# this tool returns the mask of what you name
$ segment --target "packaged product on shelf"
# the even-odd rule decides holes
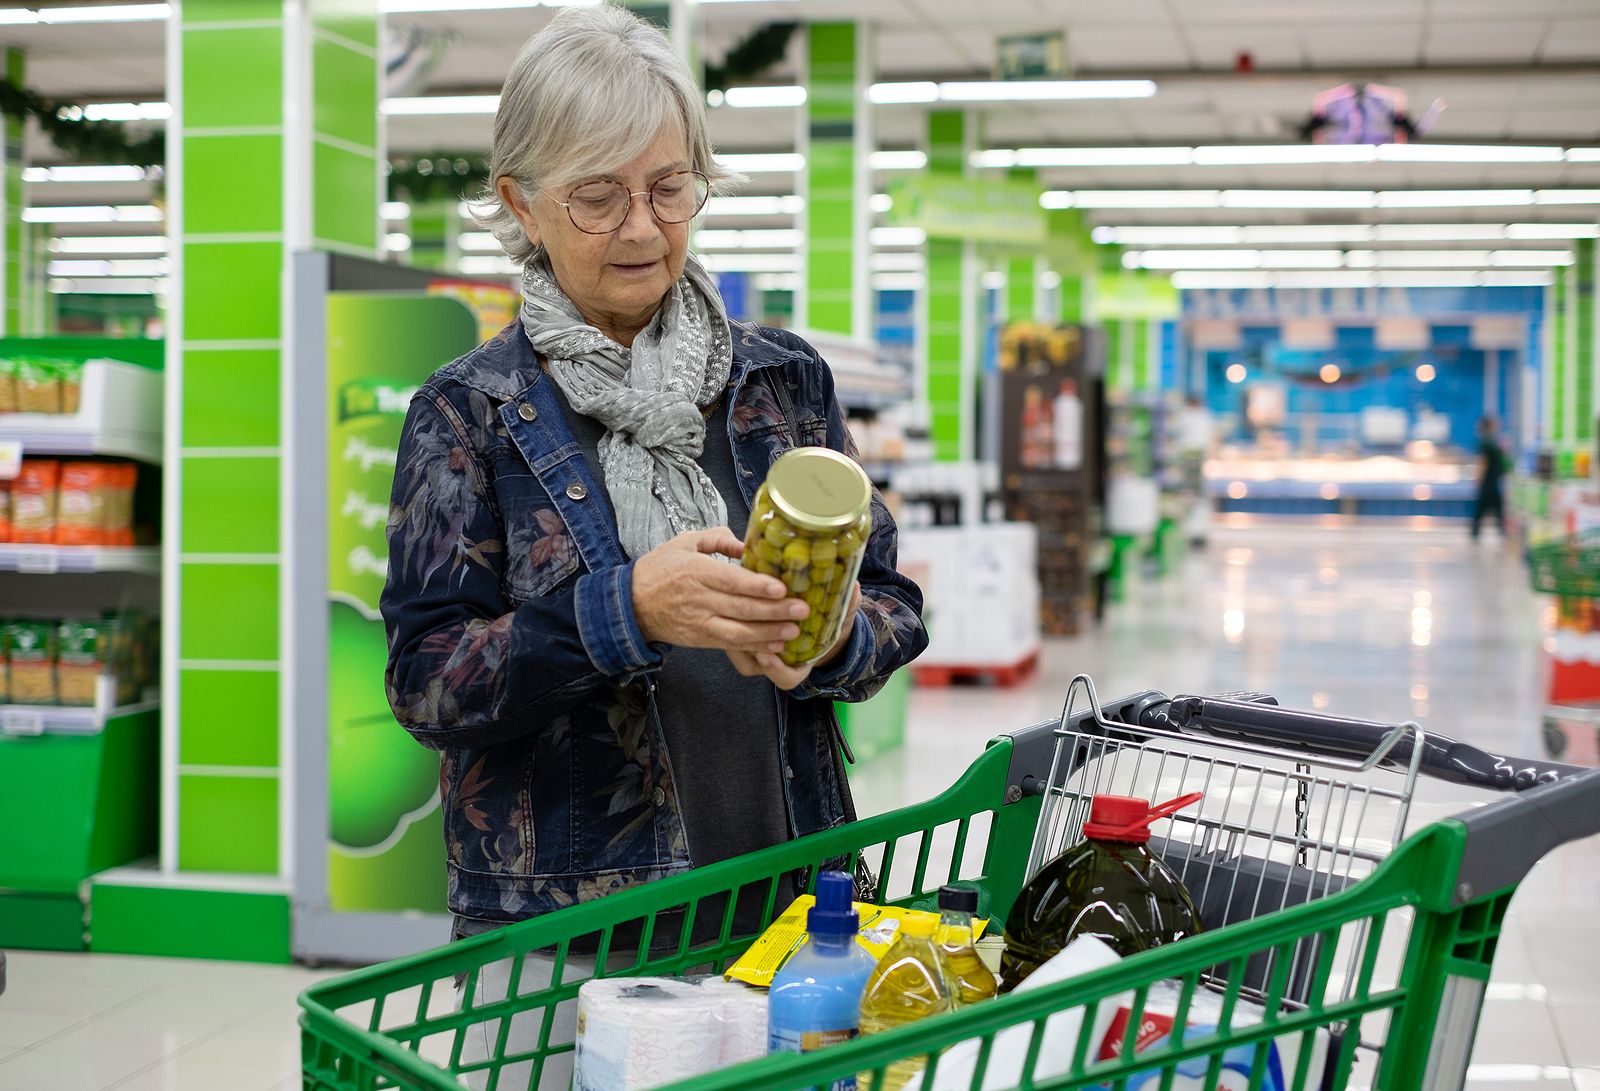
[[[52,705],[57,703],[55,660],[56,626],[51,622],[16,620],[4,625],[4,635],[10,668],[10,701],[17,704]]]
[[[771,986],[777,973],[806,941],[808,913],[817,902],[812,895],[802,895],[791,904],[726,972],[727,979],[763,988]],[[922,910],[855,902],[852,906],[860,918],[856,940],[876,961],[882,958],[908,920],[921,919],[936,928],[940,920],[939,914]],[[988,925],[988,920],[974,920],[974,933],[980,935]]]
[[[108,499],[111,491],[110,480],[117,467],[102,463],[88,462],[63,462],[60,468],[55,540],[60,545],[102,545],[107,543]]]
[[[61,384],[59,372],[52,361],[24,357],[16,360],[16,398],[18,412],[29,413],[60,414],[62,410]]]
[[[61,705],[92,706],[96,703],[98,679],[105,670],[105,632],[99,621],[67,620],[60,623],[57,633],[57,655],[56,678],[58,700]]]
[[[1202,800],[1198,791],[1152,807],[1147,800],[1108,795],[1094,795],[1083,831],[1083,840],[1041,867],[1020,892],[1007,917],[1005,928],[1007,948],[1002,960],[1002,991],[1012,990],[1051,957],[1082,935],[1096,936],[1123,957],[1191,936],[1202,930],[1199,913],[1181,881],[1161,859],[1148,850],[1151,823]]]
[[[138,466],[133,463],[115,463],[106,466],[106,492],[104,544],[112,546],[131,546],[135,544],[135,536],[133,526],[135,489],[137,484]]]
[[[104,634],[104,655],[106,670],[114,677],[116,684],[115,702],[119,705],[135,703],[140,698],[141,681],[137,673],[134,648],[140,622],[136,615],[117,615],[107,611],[100,621]]]
[[[15,380],[16,368],[16,362],[9,358],[0,358],[0,414],[18,412],[17,392]]]
[[[59,476],[59,462],[49,459],[24,459],[18,476],[11,482],[12,512],[12,540],[19,543],[46,544],[53,542],[56,522],[57,495]]]
[[[1214,1082],[1208,1086],[1205,1079],[1211,1059],[1204,1055],[1176,1065],[1172,1091],[1228,1091],[1249,1086],[1259,1047],[1266,1050],[1260,1091],[1284,1091],[1297,1085],[1296,1075],[1301,1062],[1302,1033],[1294,1031],[1260,1044],[1237,1045],[1224,1053]],[[1165,980],[1150,987],[1134,1045],[1135,1055],[1169,1041],[1181,1000],[1182,982]],[[1194,990],[1186,1020],[1185,1041],[1218,1034],[1224,1001],[1222,994],[1201,986]],[[1102,1039],[1097,1060],[1118,1059],[1124,1049],[1133,1006],[1126,1001],[1118,1007]],[[1318,1027],[1313,1035],[1304,1084],[1307,1088],[1320,1085],[1328,1047],[1327,1030]],[[1264,1022],[1266,1008],[1243,996],[1237,998],[1229,1026],[1234,1033]],[[1127,1081],[1128,1091],[1153,1089],[1162,1083],[1164,1068],[1134,1073]]]
[[[756,1046],[765,1036],[766,1008],[762,994],[712,978],[619,977],[588,980],[579,989],[573,1083],[574,1091],[636,1091],[708,1073],[720,1067],[762,1055]]]
[[[81,406],[81,395],[84,365],[77,361],[57,361],[56,366],[60,379],[61,413],[68,415],[77,415]]]
[[[13,536],[11,486],[11,482],[7,480],[0,480],[0,543],[13,541]]]

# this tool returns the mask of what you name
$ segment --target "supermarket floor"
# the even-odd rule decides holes
[[[1426,727],[1518,755],[1540,755],[1537,606],[1519,563],[1492,538],[1474,548],[1461,530],[1365,526],[1229,527],[1217,530],[1209,550],[1191,557],[1180,577],[1137,588],[1096,636],[1050,643],[1035,678],[1013,691],[967,688],[919,691],[913,699],[909,744],[856,771],[856,792],[863,812],[877,812],[925,797],[955,778],[993,733],[1056,716],[1071,676],[1089,671],[1104,695],[1155,687],[1170,693],[1263,688],[1285,703],[1372,718],[1418,718]],[[303,969],[188,961],[12,952],[7,993],[0,997],[0,1091],[119,1088],[123,1091],[260,1090],[299,1086],[294,995],[321,974]],[[1555,853],[1532,873],[1511,909],[1468,1078],[1470,1091],[1600,1091],[1600,839]],[[1420,792],[1422,819],[1447,812],[1469,796],[1428,786]]]

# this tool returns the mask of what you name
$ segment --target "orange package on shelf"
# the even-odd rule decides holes
[[[0,480],[0,543],[13,541],[13,529],[11,517],[11,482],[7,480]]]
[[[24,459],[18,476],[11,482],[13,539],[16,543],[33,544],[48,544],[54,541],[60,464],[54,459]]]
[[[120,463],[105,466],[108,471],[106,497],[104,543],[113,546],[131,546],[135,544],[133,525],[134,494],[137,481],[138,467],[132,463]]]
[[[117,467],[100,463],[80,462],[67,462],[61,464],[55,535],[56,543],[62,545],[107,545],[108,503],[112,473]]]

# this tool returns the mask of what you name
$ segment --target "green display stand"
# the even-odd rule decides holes
[[[867,701],[858,703],[837,702],[835,706],[842,730],[858,762],[864,762],[903,744],[911,684],[911,671],[903,669],[894,673],[879,692]]]
[[[1112,535],[1109,539],[1110,559],[1107,568],[1108,594],[1111,601],[1118,602],[1124,601],[1130,584],[1138,579],[1140,574],[1137,561],[1142,551],[1140,547],[1141,538],[1131,535]]]
[[[154,709],[108,718],[102,730],[86,734],[46,732],[38,735],[0,735],[0,828],[27,833],[7,839],[7,854],[0,861],[0,946],[37,949],[72,950],[85,948],[83,886],[96,873],[155,853],[158,845],[159,770],[159,715]]]
[[[1155,532],[1149,556],[1154,563],[1154,568],[1157,575],[1163,577],[1170,575],[1181,567],[1186,551],[1186,541],[1181,527],[1177,521],[1171,518],[1162,517]]]
[[[160,339],[64,336],[43,338],[0,337],[0,357],[35,356],[80,361],[95,359],[112,359],[154,370],[163,370],[165,358],[165,341]]]

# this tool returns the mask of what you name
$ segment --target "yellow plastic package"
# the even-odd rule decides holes
[[[727,979],[763,988],[769,987],[777,973],[805,941],[807,912],[816,903],[812,895],[802,895],[793,902],[725,973]],[[865,903],[853,903],[860,919],[857,942],[876,959],[883,958],[907,918],[925,918],[938,926],[939,913],[892,906],[881,906]],[[974,936],[980,936],[988,924],[987,920],[973,919]]]

